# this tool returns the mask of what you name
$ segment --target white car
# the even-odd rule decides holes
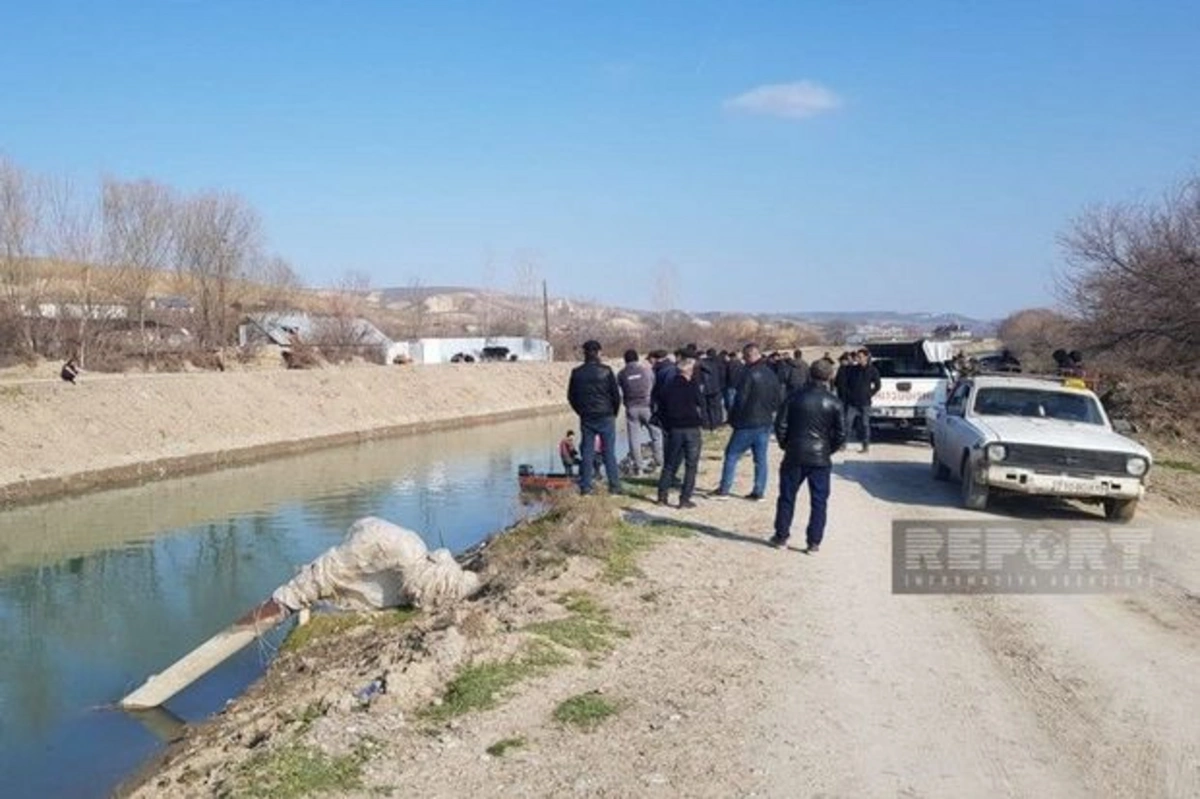
[[[947,480],[953,476],[961,480],[963,506],[978,510],[985,509],[993,492],[1065,497],[1102,504],[1107,518],[1119,521],[1130,521],[1145,490],[1145,481],[1152,464],[1151,452],[1135,441],[1116,432],[1095,393],[1061,380],[999,375],[964,378],[954,387],[932,426],[932,468],[935,479]]]

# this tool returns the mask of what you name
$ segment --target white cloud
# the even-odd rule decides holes
[[[724,102],[725,109],[744,113],[757,114],[792,119],[805,119],[836,110],[842,105],[842,100],[836,93],[818,83],[806,80],[790,83],[761,85]]]

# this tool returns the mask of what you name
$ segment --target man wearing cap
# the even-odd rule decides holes
[[[580,491],[586,495],[592,491],[596,438],[600,439],[604,465],[610,493],[621,493],[616,456],[615,425],[621,402],[621,396],[617,379],[611,368],[601,362],[601,345],[594,339],[583,344],[584,362],[573,370],[570,377],[568,392],[569,403],[580,419],[581,457]]]

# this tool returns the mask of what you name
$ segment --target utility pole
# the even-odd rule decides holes
[[[544,327],[544,337],[548,343],[550,339],[550,317],[548,299],[547,281],[543,278],[542,285],[543,305]]]

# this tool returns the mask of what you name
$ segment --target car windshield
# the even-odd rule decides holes
[[[909,356],[889,357],[877,357],[873,361],[881,377],[890,378],[942,378],[947,376],[941,364],[931,363],[922,357]]]
[[[974,403],[974,414],[988,416],[1014,416],[1044,418],[1091,424],[1103,424],[1103,417],[1096,401],[1089,395],[1049,389],[1019,388],[993,388],[980,388]]]

